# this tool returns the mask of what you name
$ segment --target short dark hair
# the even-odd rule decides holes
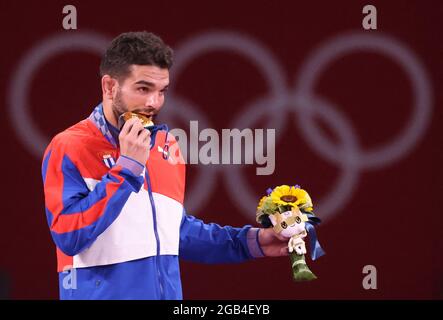
[[[130,72],[130,65],[152,65],[157,67],[171,69],[173,61],[173,52],[171,48],[165,44],[160,37],[150,32],[143,31],[141,32],[131,32],[123,33],[113,39],[103,56],[100,65],[100,72],[101,76],[107,74],[119,80],[124,79]]]

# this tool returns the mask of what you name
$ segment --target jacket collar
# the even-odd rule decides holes
[[[90,115],[89,118],[93,123],[99,130],[108,141],[109,142],[116,148],[118,147],[117,141],[115,140],[110,131],[105,118],[103,110],[103,106],[101,102],[100,104],[96,106]]]

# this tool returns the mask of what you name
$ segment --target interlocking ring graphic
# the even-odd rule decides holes
[[[429,78],[419,59],[407,47],[391,37],[382,34],[356,32],[340,35],[319,46],[308,58],[295,81],[295,86],[291,88],[285,83],[283,69],[272,54],[262,45],[252,38],[238,33],[220,31],[203,33],[186,41],[176,49],[175,67],[170,71],[172,80],[166,105],[162,112],[161,116],[172,128],[176,118],[180,118],[185,121],[198,120],[201,128],[212,128],[210,121],[192,102],[174,93],[175,85],[187,64],[198,56],[211,51],[230,51],[245,57],[257,67],[267,82],[269,91],[267,95],[250,102],[239,116],[233,119],[228,128],[248,128],[263,115],[272,115],[265,127],[276,129],[276,140],[286,123],[287,113],[294,114],[294,122],[314,152],[339,168],[341,172],[337,180],[325,197],[315,203],[324,221],[331,219],[349,200],[362,170],[377,169],[397,161],[411,151],[425,133],[430,121],[432,109],[432,93]],[[339,108],[313,90],[323,70],[336,59],[358,51],[369,51],[388,56],[403,68],[411,81],[414,98],[413,102],[414,110],[403,131],[393,141],[374,150],[363,150],[353,127]],[[40,160],[43,151],[50,140],[38,130],[29,113],[28,93],[32,76],[45,59],[56,53],[73,49],[82,49],[98,53],[102,52],[111,39],[94,33],[75,32],[63,34],[47,39],[33,49],[23,58],[14,75],[9,93],[9,113],[18,136],[27,149]],[[187,210],[194,214],[198,214],[198,209],[205,205],[214,189],[217,177],[221,176],[226,185],[229,195],[243,214],[250,220],[254,220],[258,195],[254,194],[244,177],[239,166],[209,166],[199,165],[198,169],[197,180],[187,192]],[[329,141],[314,124],[313,117],[321,117],[336,133],[340,141],[339,147]],[[21,121],[25,120],[30,126],[21,126],[16,114],[22,114]],[[296,115],[303,111],[303,122]]]
[[[16,130],[17,135],[26,148],[40,160],[49,141],[48,137],[42,133],[33,120],[29,108],[30,87],[33,75],[46,60],[55,55],[65,52],[79,49],[101,55],[111,40],[99,34],[92,33],[68,32],[59,34],[44,40],[38,45],[31,49],[22,59],[19,63],[12,79],[8,94],[9,117],[12,123],[12,127]],[[25,127],[22,123],[26,123]]]

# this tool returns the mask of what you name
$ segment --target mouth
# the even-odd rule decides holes
[[[155,112],[141,112],[135,111],[133,112],[143,116],[144,118],[145,116],[148,120],[153,121],[156,119],[157,115]]]
[[[144,116],[148,118],[149,118],[153,117],[154,113],[139,112],[134,112],[136,113]]]

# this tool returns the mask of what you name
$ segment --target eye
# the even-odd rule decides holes
[[[281,226],[284,230],[285,229],[288,227],[287,223],[283,221],[281,224]]]
[[[139,91],[145,93],[143,92],[148,92],[149,91],[147,87],[141,87],[137,89]]]
[[[301,223],[301,219],[298,215],[295,219],[296,223],[300,224]]]

